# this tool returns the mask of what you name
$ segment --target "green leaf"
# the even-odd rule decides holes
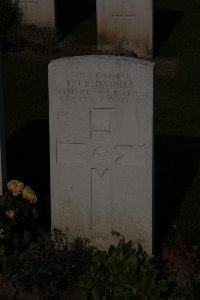
[[[132,248],[132,240],[129,240],[127,243],[127,248]]]
[[[112,245],[109,247],[108,254],[112,254],[114,251],[115,253],[116,247],[113,245]]]

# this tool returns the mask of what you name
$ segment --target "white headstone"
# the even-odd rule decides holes
[[[20,0],[19,3],[23,10],[23,21],[27,24],[32,24],[36,25],[40,27],[55,27],[55,15],[54,4],[54,0]]]
[[[71,232],[76,233],[80,231],[83,236],[89,237],[93,244],[101,248],[107,248],[112,241],[111,230],[119,232],[129,239],[141,242],[147,250],[151,251],[152,237],[152,174],[153,108],[153,63],[130,58],[110,56],[85,56],[61,59],[53,61],[49,64],[50,128],[51,197],[51,206],[52,226],[64,229],[68,226]]]
[[[97,0],[97,35],[98,33],[97,41],[99,49],[104,49],[113,50],[122,49],[132,51],[139,57],[147,58],[152,58],[152,53],[153,17],[153,7],[152,0]]]

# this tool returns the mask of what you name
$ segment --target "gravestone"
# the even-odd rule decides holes
[[[140,241],[147,250],[151,251],[152,237],[152,180],[153,102],[153,63],[137,59],[111,56],[83,56],[54,60],[49,65],[50,147],[51,199],[51,208],[52,226],[64,229],[68,226],[72,233],[79,233],[89,238],[98,248],[107,248],[112,241],[111,231],[119,232],[129,239]]]
[[[153,7],[152,0],[97,0],[97,43],[99,49],[112,50],[117,50],[121,49],[125,50],[132,51],[139,57],[148,58],[146,59],[152,58],[152,53],[153,17]]]
[[[22,8],[23,12],[23,21],[27,24],[33,25],[32,24],[39,26],[37,27],[55,27],[55,17],[54,4],[54,0],[19,0],[19,3]]]

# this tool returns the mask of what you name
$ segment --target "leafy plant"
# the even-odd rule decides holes
[[[7,191],[4,195],[0,196],[0,229],[1,233],[0,238],[0,247],[5,248],[11,250],[12,248],[19,247],[29,242],[33,236],[37,229],[37,222],[38,216],[37,203],[38,199],[34,192],[30,187],[26,186],[22,182],[15,180],[11,180],[7,185]]]
[[[149,255],[143,251],[141,246],[139,245],[137,250],[132,247],[132,240],[126,243],[124,238],[121,238],[116,248],[112,244],[107,252],[97,252],[88,271],[81,277],[80,286],[85,289],[85,297],[87,300],[87,296],[91,297],[96,300],[111,299],[119,299],[156,300],[161,299],[161,293],[167,291],[166,281],[158,279],[158,272],[155,265],[153,256]]]
[[[78,285],[80,275],[82,275],[89,266],[91,262],[94,249],[94,247],[90,246],[88,240],[79,236],[73,239],[68,235],[57,229],[53,229],[52,235],[47,235],[39,238],[37,242],[32,244],[29,249],[22,253],[17,252],[8,259],[8,269],[12,276],[10,276],[15,283],[21,285],[28,290],[37,294],[41,294],[46,295],[50,300],[50,296],[54,297],[60,294],[64,291]]]
[[[22,15],[22,12],[19,6],[19,1],[17,0],[0,0],[0,36],[6,34],[8,29],[13,25],[18,24],[20,23]]]

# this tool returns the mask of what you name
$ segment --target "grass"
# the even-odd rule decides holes
[[[162,74],[157,72],[155,77],[156,87],[155,124],[155,203],[156,213],[155,222],[156,238],[158,246],[165,240],[173,240],[175,236],[180,234],[189,245],[200,245],[200,226],[199,222],[200,210],[200,158],[200,119],[199,115],[200,107],[200,86],[199,81],[200,59],[199,51],[200,47],[200,1],[190,0],[179,1],[165,0],[157,0],[155,4],[155,28],[156,54],[155,61],[160,59],[164,65]],[[6,110],[6,127],[7,149],[8,178],[19,175],[22,180],[27,182],[37,190],[45,195],[49,193],[48,126],[48,101],[47,66],[52,57],[24,55],[17,53],[6,53],[2,55],[3,65],[3,82]],[[94,31],[87,30],[96,23],[92,14],[88,19],[83,21],[69,34],[68,38],[78,40],[86,44],[95,43]],[[171,73],[166,71],[172,61],[175,69]],[[82,55],[81,48],[76,50],[76,54]],[[33,138],[27,136],[32,131]],[[18,163],[19,158],[23,161]]]

